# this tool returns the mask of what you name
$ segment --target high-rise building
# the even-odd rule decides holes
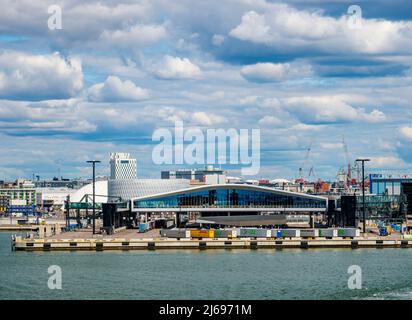
[[[16,181],[16,184],[12,184],[6,185],[1,188],[0,189],[0,195],[3,195],[8,196],[11,201],[14,200],[20,200],[24,201],[27,205],[35,205],[36,203],[36,191],[34,187],[28,187],[32,184],[26,183],[28,184],[18,184]]]
[[[124,180],[130,180],[137,179],[137,163],[136,159],[132,159],[129,153],[110,153],[110,179],[117,180],[121,179]]]

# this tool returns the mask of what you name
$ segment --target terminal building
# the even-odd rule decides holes
[[[325,198],[318,196],[288,192],[272,188],[250,185],[228,184],[222,185],[209,185],[192,187],[187,189],[176,191],[139,197],[132,199],[132,210],[137,212],[140,211],[193,211],[215,213],[220,211],[227,212],[256,212],[315,211],[321,211],[326,209],[326,202]]]
[[[362,209],[360,195],[333,195],[318,195],[290,190],[288,180],[274,181],[243,181],[226,176],[226,172],[211,167],[171,171],[163,171],[160,179],[142,179],[137,176],[137,161],[127,153],[111,153],[110,158],[110,179],[96,182],[96,201],[103,212],[103,227],[112,230],[123,226],[136,227],[143,223],[159,219],[173,219],[178,226],[197,224],[225,226],[269,226],[290,225],[294,222],[306,221],[306,226],[325,223],[331,226],[339,226],[356,227],[360,221]],[[368,220],[401,221],[403,217],[402,197],[399,192],[406,178],[392,178],[380,176],[370,176],[371,193],[366,195],[366,216]],[[83,209],[90,214],[92,188],[88,185],[69,197],[73,205],[69,208]],[[411,212],[409,204],[407,211]]]
[[[149,214],[171,212],[179,215],[183,214],[189,217],[196,217],[197,222],[211,224],[239,226],[283,225],[287,223],[286,214],[304,214],[322,213],[327,210],[327,199],[323,197],[289,192],[272,188],[242,184],[214,184],[192,187],[181,190],[139,197],[131,199],[131,212],[137,214]]]
[[[287,223],[287,216],[302,216],[306,218],[314,214],[321,214],[327,211],[328,201],[326,197],[288,191],[277,188],[260,186],[251,184],[227,183],[224,171],[210,167],[203,169],[168,171],[163,171],[160,179],[137,179],[137,176],[128,170],[136,170],[121,159],[129,161],[133,160],[126,154],[112,154],[110,159],[117,159],[116,164],[111,160],[111,173],[116,172],[108,181],[108,195],[109,203],[103,206],[104,216],[106,210],[105,227],[118,227],[123,223],[132,223],[136,226],[139,222],[161,217],[174,217],[178,226],[183,219],[203,224],[218,225],[246,226],[283,225]]]

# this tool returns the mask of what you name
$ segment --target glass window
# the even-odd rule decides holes
[[[135,200],[134,206],[142,208],[183,208],[187,207],[196,208],[242,208],[246,207],[265,208],[326,208],[326,200],[308,198],[303,196],[293,195],[285,195],[267,191],[229,188],[230,189],[223,188],[219,189],[208,189],[200,191],[193,191],[175,195],[143,200]]]

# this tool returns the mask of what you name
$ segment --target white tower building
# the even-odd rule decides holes
[[[130,153],[110,153],[110,179],[116,180],[120,179],[125,180],[130,180],[137,179],[137,163],[136,159],[130,158]]]

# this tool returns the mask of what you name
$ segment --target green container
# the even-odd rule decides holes
[[[240,236],[243,237],[256,237],[257,235],[257,230],[255,229],[240,229]]]
[[[222,238],[222,230],[215,230],[215,238]]]

